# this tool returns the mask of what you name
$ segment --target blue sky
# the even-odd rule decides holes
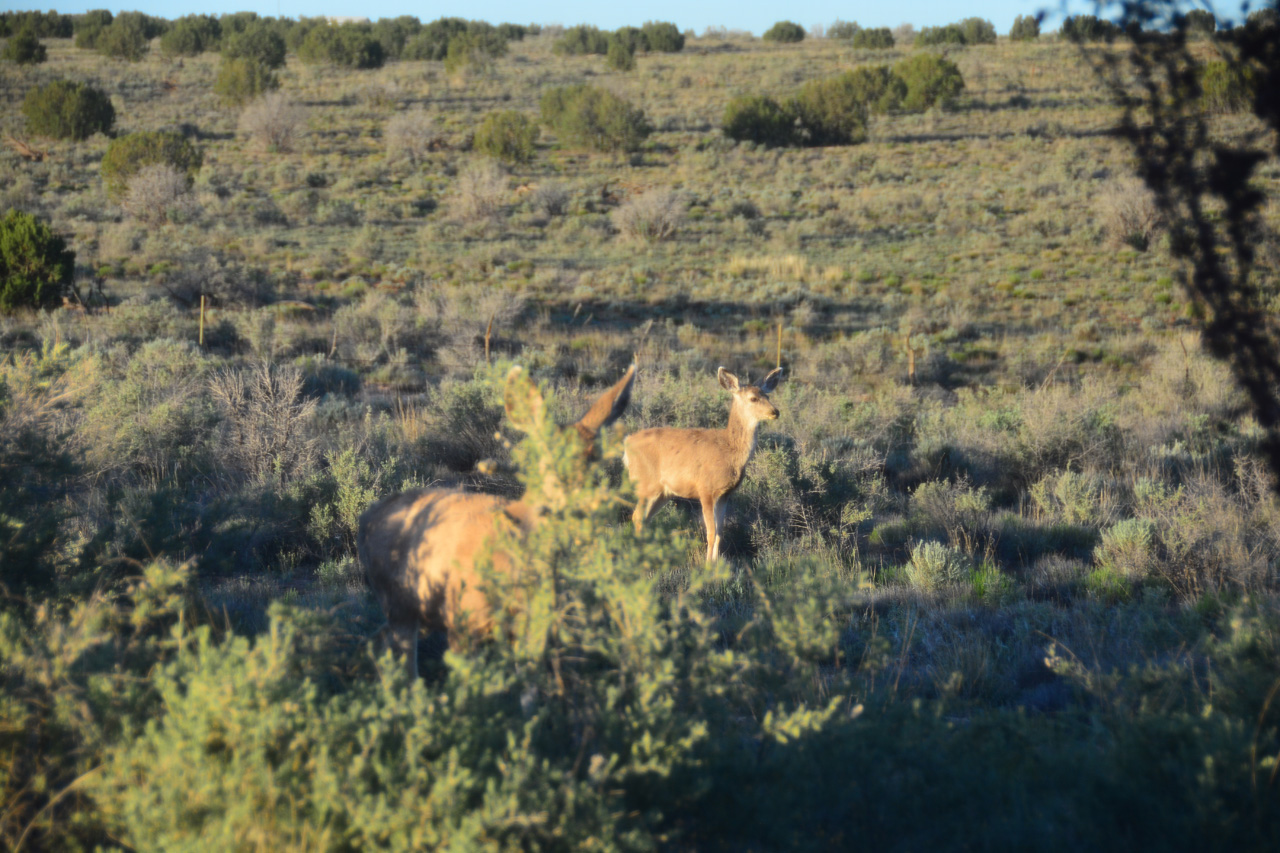
[[[935,0],[901,0],[864,4],[818,0],[767,0],[703,0],[695,3],[672,0],[648,0],[642,3],[602,3],[597,0],[549,0],[539,3],[493,0],[425,4],[401,0],[182,0],[138,0],[121,4],[99,0],[76,3],[38,3],[4,0],[5,9],[55,9],[64,13],[76,13],[99,7],[114,11],[135,10],[172,19],[190,13],[218,14],[246,10],[274,16],[358,15],[373,19],[408,14],[427,21],[446,15],[493,22],[589,24],[611,29],[624,25],[638,25],[647,20],[673,21],[681,28],[702,32],[708,25],[748,30],[758,35],[779,19],[792,20],[807,27],[840,19],[868,26],[894,26],[908,22],[918,27],[947,24],[972,15],[989,19],[1000,33],[1006,33],[1016,16],[1050,9],[1054,12],[1046,21],[1045,30],[1056,29],[1061,0],[986,0],[982,3]],[[1071,0],[1068,7],[1074,12],[1093,12],[1093,3]]]

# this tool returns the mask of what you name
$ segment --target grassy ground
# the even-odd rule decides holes
[[[196,560],[203,608],[243,633],[262,632],[273,600],[339,614],[359,645],[380,623],[354,562],[354,518],[376,497],[409,485],[462,483],[513,494],[515,481],[476,475],[475,462],[503,455],[499,378],[513,359],[553,386],[563,420],[637,356],[641,370],[626,427],[723,425],[728,407],[713,378],[718,364],[759,379],[780,354],[788,376],[773,397],[783,416],[768,426],[730,511],[725,551],[731,572],[704,600],[728,636],[755,611],[753,583],[770,596],[817,580],[837,590],[838,654],[824,665],[851,675],[850,702],[946,701],[952,719],[1094,707],[1065,672],[1099,678],[1144,667],[1185,668],[1180,688],[1209,698],[1210,677],[1197,671],[1241,612],[1275,614],[1280,514],[1256,448],[1261,434],[1225,368],[1205,355],[1158,226],[1144,249],[1117,209],[1140,196],[1125,143],[1109,134],[1118,117],[1078,47],[1050,39],[950,50],[967,84],[954,110],[874,118],[868,143],[846,148],[768,149],[725,139],[718,129],[726,101],[743,91],[785,96],[807,79],[906,56],[911,48],[860,52],[823,39],[782,46],[744,39],[692,39],[681,54],[640,55],[634,72],[609,72],[600,57],[554,57],[548,35],[525,39],[487,68],[449,77],[440,63],[397,62],[367,73],[288,63],[282,88],[307,114],[293,151],[263,151],[212,93],[218,57],[115,63],[53,39],[47,64],[0,77],[0,133],[25,138],[19,106],[28,87],[58,76],[92,80],[112,94],[121,131],[181,127],[205,153],[194,187],[201,210],[184,222],[145,227],[108,200],[97,169],[108,140],[39,143],[50,155],[37,164],[0,151],[0,205],[39,213],[72,239],[82,291],[99,285],[110,308],[0,318],[9,424],[25,423],[45,442],[6,450],[23,484],[6,495],[34,543],[29,564],[81,591],[123,576],[154,555]],[[491,110],[535,111],[545,88],[587,80],[643,107],[656,131],[638,153],[616,156],[563,148],[544,130],[534,162],[503,172],[492,213],[475,214],[470,135]],[[263,395],[252,412],[220,404],[218,378],[266,361],[296,378],[298,394]],[[627,203],[657,192],[676,193],[680,215],[673,239],[648,244],[621,233],[617,213]],[[675,591],[702,568],[698,514],[680,506],[663,511],[659,529],[690,536],[685,562],[668,566],[660,588]],[[413,114],[437,143],[415,160],[390,148],[391,122]],[[1259,169],[1268,225],[1280,225],[1280,163]],[[1214,129],[1225,138],[1256,130],[1248,117],[1222,116]],[[218,294],[197,347],[199,285]],[[1276,277],[1275,247],[1262,246],[1264,276]],[[492,317],[494,366],[486,365],[482,340]],[[556,211],[539,201],[558,188],[566,199]]]

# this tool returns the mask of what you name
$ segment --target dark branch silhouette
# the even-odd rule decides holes
[[[1129,50],[1091,48],[1081,41],[1081,50],[1124,110],[1119,132],[1130,143],[1137,157],[1139,176],[1152,191],[1169,233],[1171,254],[1184,262],[1180,277],[1200,317],[1205,345],[1214,356],[1227,362],[1250,398],[1258,420],[1266,433],[1263,449],[1271,469],[1280,477],[1280,326],[1268,307],[1264,276],[1274,278],[1275,270],[1258,269],[1255,247],[1276,239],[1259,213],[1265,198],[1252,181],[1258,165],[1280,150],[1280,56],[1276,56],[1279,31],[1274,3],[1249,16],[1246,23],[1214,32],[1197,44],[1187,16],[1170,0],[1140,2],[1098,3],[1098,16],[1114,20],[1131,46]],[[1214,136],[1202,86],[1202,63],[1193,47],[1215,54],[1240,80],[1248,80],[1251,110],[1261,121],[1255,129],[1226,140]]]

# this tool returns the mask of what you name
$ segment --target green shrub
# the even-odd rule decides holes
[[[871,113],[883,114],[899,108],[907,93],[906,83],[889,66],[879,65],[877,66],[860,66],[849,73],[849,87],[854,96],[866,104]]]
[[[78,17],[74,24],[75,46],[82,49],[96,49],[98,39],[102,32],[112,21],[114,17],[110,11],[102,9],[89,11]]]
[[[971,562],[963,552],[937,541],[924,541],[913,547],[909,560],[905,567],[905,576],[911,588],[923,591],[935,591],[945,587],[960,585],[970,578]]]
[[[279,88],[280,84],[277,76],[268,66],[249,58],[229,58],[224,56],[219,65],[219,70],[214,86],[214,91],[225,104],[242,105],[268,92]]]
[[[450,40],[459,35],[466,33],[470,25],[466,20],[459,18],[441,18],[427,24],[407,42],[402,53],[402,59],[425,61],[443,61],[447,55]]]
[[[380,18],[373,25],[371,33],[382,45],[388,57],[395,59],[400,59],[408,42],[422,32],[423,26],[417,17],[407,15],[403,15],[393,18]]]
[[[1204,108],[1213,113],[1232,113],[1250,110],[1257,96],[1262,77],[1253,65],[1223,60],[1213,60],[1203,64],[1198,72]]]
[[[62,80],[56,80],[46,85],[29,91],[24,99],[23,111],[28,131],[38,135],[61,139],[83,140],[95,133],[109,133],[115,121],[114,107],[105,93],[87,84]]]
[[[965,45],[965,33],[958,24],[949,24],[944,26],[925,27],[920,30],[913,43],[917,46],[933,46],[949,44]]]
[[[834,40],[849,40],[855,37],[858,33],[862,32],[863,28],[855,22],[848,22],[838,19],[826,28],[826,38]]]
[[[538,135],[538,125],[523,113],[508,110],[492,113],[483,120],[475,133],[474,146],[476,150],[505,162],[516,164],[528,163],[533,159]]]
[[[850,145],[865,142],[868,106],[864,100],[861,85],[864,79],[851,71],[834,77],[806,82],[789,101],[787,111],[796,117],[798,138],[805,144],[811,146]]]
[[[634,70],[636,63],[634,53],[634,49],[628,46],[624,41],[615,35],[610,37],[608,49],[606,55],[606,64],[611,69],[624,72]]]
[[[249,60],[267,69],[282,68],[286,60],[286,45],[284,39],[277,33],[260,24],[228,34],[224,31],[221,52],[223,60],[234,59],[242,59]]]
[[[10,208],[0,220],[0,312],[9,314],[20,308],[49,308],[59,304],[62,296],[72,282],[75,254],[66,248],[66,241],[33,215]]]
[[[1015,41],[1033,41],[1039,38],[1040,32],[1040,24],[1038,16],[1030,15],[1018,15],[1015,20],[1010,31],[1010,40]]]
[[[548,90],[540,100],[540,113],[542,121],[556,133],[562,143],[580,145],[603,151],[634,151],[652,131],[643,111],[604,89],[580,84]]]
[[[805,30],[800,25],[790,21],[779,21],[762,35],[762,39],[767,42],[782,43],[798,43],[803,41],[805,37]]]
[[[1099,568],[1130,582],[1142,581],[1152,573],[1156,564],[1155,543],[1155,525],[1147,519],[1125,519],[1102,532],[1101,542],[1094,552],[1094,558]]]
[[[221,27],[217,19],[209,15],[192,14],[177,19],[160,38],[160,51],[166,56],[194,56],[204,52],[217,49],[221,38]]]
[[[994,25],[988,20],[976,17],[971,17],[961,20],[958,25],[963,35],[965,45],[994,44],[998,41]]]
[[[149,52],[149,41],[163,31],[163,21],[139,12],[121,12],[95,36],[94,48],[104,56],[132,61],[140,61]]]
[[[75,15],[60,14],[55,11],[46,12],[36,11],[13,11],[0,13],[0,37],[9,37],[30,29],[38,38],[71,38],[74,34]]]
[[[641,29],[645,49],[649,51],[673,53],[682,51],[685,44],[685,37],[674,23],[654,21],[647,21]]]
[[[343,67],[361,69],[381,68],[385,61],[385,53],[380,43],[361,26],[348,24],[319,26],[310,31],[298,49],[298,56],[301,61],[310,64],[329,63]]]
[[[1082,15],[1070,16],[1064,19],[1061,28],[1061,33],[1064,38],[1076,42],[1112,42],[1123,33],[1121,28],[1116,24],[1093,15]]]
[[[722,128],[726,136],[739,141],[748,141],[773,147],[791,145],[795,140],[795,117],[773,99],[762,95],[742,95],[731,100],[726,108]]]
[[[553,46],[553,52],[557,55],[575,56],[580,55],[603,55],[607,53],[609,41],[608,33],[604,32],[593,26],[583,24],[569,28],[557,39]]]
[[[496,28],[497,32],[508,42],[515,41],[522,41],[528,35],[538,35],[541,31],[541,26],[536,24],[526,25],[519,25],[511,23],[500,23]]]
[[[203,157],[200,151],[181,134],[171,131],[140,131],[117,138],[110,143],[101,163],[101,173],[109,194],[112,198],[120,198],[126,192],[129,180],[144,166],[154,164],[165,164],[188,176],[189,183],[202,164]]]
[[[32,29],[24,29],[23,31],[9,38],[5,45],[3,52],[0,52],[0,59],[8,60],[20,65],[31,65],[43,63],[47,58],[47,50],[38,38]]]
[[[1188,33],[1201,36],[1209,36],[1215,33],[1217,29],[1217,22],[1213,13],[1204,9],[1193,9],[1186,12],[1181,18],[1181,22]]]
[[[636,27],[624,26],[607,35],[610,48],[616,42],[633,55],[638,52],[647,50],[647,43],[641,30]],[[606,50],[606,58],[608,53]]]
[[[445,67],[450,73],[454,73],[466,67],[482,67],[492,59],[506,54],[508,49],[507,41],[498,34],[497,30],[491,27],[485,28],[472,27],[465,32],[452,37],[449,41],[445,58]]]
[[[910,111],[922,111],[934,106],[948,107],[964,89],[964,82],[958,67],[952,62],[935,53],[921,52],[901,60],[893,66],[893,71],[905,82],[907,90],[902,102],[903,108]]]
[[[886,49],[893,48],[896,42],[891,30],[885,26],[878,28],[861,28],[850,37],[850,46],[856,49]]]

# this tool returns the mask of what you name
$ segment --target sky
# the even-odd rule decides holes
[[[295,18],[328,15],[366,16],[372,19],[410,14],[425,22],[444,16],[502,22],[575,25],[583,22],[608,29],[655,20],[674,22],[680,29],[700,33],[710,26],[747,30],[758,36],[780,19],[791,20],[808,28],[816,24],[826,25],[837,19],[856,22],[865,27],[894,27],[907,22],[917,27],[943,25],[974,15],[991,21],[999,33],[1006,34],[1017,16],[1049,11],[1042,30],[1056,30],[1064,0],[989,0],[958,2],[943,0],[899,0],[862,4],[824,0],[697,0],[647,0],[637,3],[603,3],[598,0],[546,0],[532,3],[515,0],[474,0],[428,3],[405,0],[128,0],[122,5],[110,0],[91,0],[74,3],[42,3],[25,0],[0,0],[0,9],[55,9],[63,13],[78,13],[102,7],[114,12],[135,10],[170,19],[193,13],[218,14],[242,11]],[[1095,6],[1086,0],[1065,0],[1070,13],[1094,12]]]

